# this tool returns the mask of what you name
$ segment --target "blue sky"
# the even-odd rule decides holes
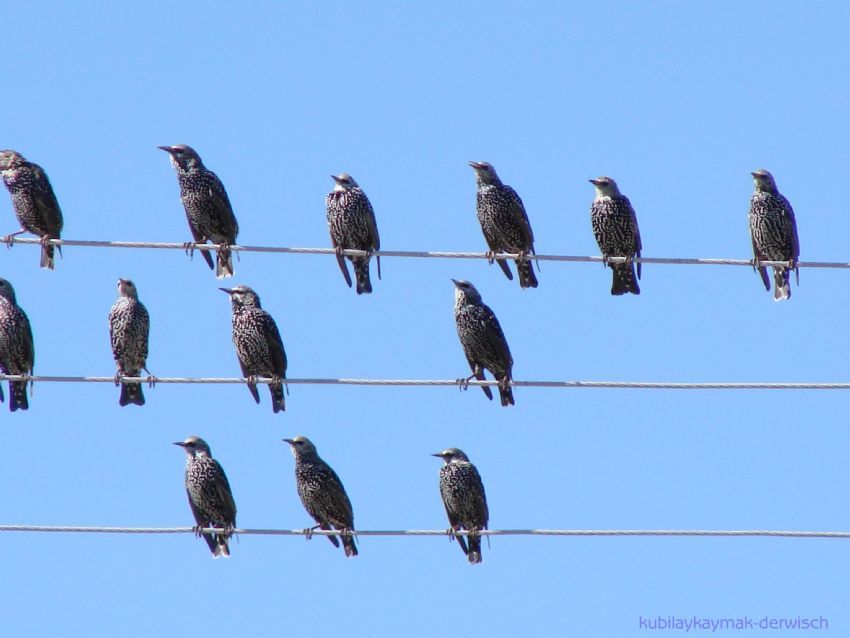
[[[0,141],[46,168],[63,209],[67,239],[186,241],[190,236],[163,144],[190,143],[227,186],[245,245],[330,246],[322,203],[334,173],[349,171],[371,197],[385,249],[478,251],[485,247],[474,211],[472,159],[489,161],[524,199],[541,253],[597,255],[590,227],[591,176],[612,175],[636,208],[647,257],[750,257],[746,213],[754,168],[768,168],[796,209],[803,260],[848,261],[846,80],[849,8],[843,3],[536,3],[347,3],[212,5],[161,3],[127,6],[81,2],[4,4],[4,103]],[[516,407],[504,410],[476,389],[292,386],[285,414],[273,416],[265,390],[259,407],[242,386],[161,386],[147,392],[145,408],[120,408],[112,385],[41,383],[26,414],[0,407],[0,523],[182,527],[192,522],[182,485],[184,454],[170,443],[195,433],[204,437],[229,474],[243,527],[302,528],[310,522],[295,493],[292,458],[281,437],[306,434],[343,479],[360,529],[438,529],[447,526],[437,487],[440,448],[460,446],[478,466],[488,492],[492,528],[733,529],[848,530],[847,392],[663,391],[516,389]],[[444,538],[361,538],[359,558],[348,560],[323,539],[244,536],[228,560],[212,561],[203,543],[189,536],[46,535],[6,533],[0,613],[8,636],[184,635],[201,630],[234,635],[431,635],[447,633],[637,636],[658,633],[638,626],[640,617],[825,617],[834,635],[847,634],[848,551],[841,540],[497,537],[475,568]],[[595,264],[543,263],[538,290],[524,291],[484,261],[386,259],[373,295],[359,297],[345,286],[333,256],[243,254],[232,282],[252,285],[281,327],[292,377],[455,378],[467,373],[452,319],[453,277],[472,280],[499,317],[514,354],[516,379],[703,381],[847,381],[845,271],[805,269],[789,303],[774,303],[750,268],[646,265],[639,297],[610,297],[610,272]],[[161,376],[237,376],[228,301],[202,260],[171,251],[67,248],[54,273],[39,270],[37,247],[14,246],[0,260],[34,326],[37,374],[113,375],[106,320],[119,276],[133,278],[152,316],[150,371]],[[17,230],[8,197],[0,191],[0,232]]]

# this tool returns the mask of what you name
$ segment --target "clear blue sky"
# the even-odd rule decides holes
[[[156,145],[190,143],[224,182],[240,223],[240,244],[329,247],[323,200],[334,172],[349,171],[369,193],[386,249],[478,251],[485,248],[474,210],[472,159],[490,161],[525,201],[541,253],[597,254],[589,223],[590,177],[612,175],[636,207],[647,256],[749,258],[746,215],[754,168],[769,168],[797,212],[803,260],[850,260],[847,184],[848,18],[847,3],[462,3],[313,3],[308,5],[148,3],[133,5],[82,3],[16,3],[2,6],[4,102],[0,143],[45,166],[63,208],[67,239],[186,241],[189,234],[169,159]],[[264,389],[257,407],[244,387],[162,386],[148,391],[145,408],[120,408],[112,385],[37,384],[28,414],[0,409],[0,523],[179,526],[192,524],[182,485],[184,453],[170,443],[195,433],[205,438],[229,475],[243,527],[303,528],[310,522],[295,493],[292,458],[281,437],[306,434],[342,477],[361,529],[444,528],[434,451],[454,445],[465,450],[484,476],[494,528],[850,529],[848,392],[704,392],[516,389],[516,407],[504,410],[476,389],[292,387],[284,415],[273,415]],[[0,615],[7,636],[275,635],[354,636],[478,633],[488,636],[644,636],[639,617],[826,617],[832,635],[847,635],[850,544],[836,540],[509,537],[493,539],[481,566],[471,567],[445,538],[361,538],[359,558],[347,560],[324,539],[246,536],[234,543],[232,559],[213,561],[203,543],[191,537],[6,534],[0,537],[4,555]],[[846,271],[805,269],[790,301],[776,304],[748,268],[645,266],[641,297],[611,298],[610,272],[594,264],[544,263],[538,290],[524,291],[484,261],[386,259],[373,295],[359,297],[345,286],[333,257],[244,254],[233,281],[254,287],[281,328],[292,377],[457,378],[467,371],[452,319],[453,277],[472,280],[500,318],[514,354],[516,379],[706,381],[847,381]],[[0,248],[1,274],[13,283],[34,327],[37,374],[113,375],[106,320],[118,276],[133,278],[152,317],[150,369],[159,376],[237,376],[228,300],[203,262],[174,251],[67,248],[54,273],[39,270],[37,247]],[[0,192],[0,233],[17,229],[6,192]]]

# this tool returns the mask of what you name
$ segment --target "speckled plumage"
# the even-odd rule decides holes
[[[473,374],[468,378],[485,379],[484,369],[488,369],[499,383],[499,389],[502,406],[515,405],[511,387],[513,360],[506,340],[498,320],[492,310],[482,302],[481,295],[470,282],[452,279],[455,285],[455,304],[454,311],[458,336]],[[485,395],[492,400],[492,393],[489,387],[482,386]]]
[[[190,506],[196,522],[196,530],[207,527],[215,527],[230,530],[236,527],[236,506],[227,477],[220,463],[212,457],[208,444],[201,437],[191,436],[184,441],[174,444],[184,448],[188,456],[185,473],[185,485]],[[202,534],[214,558],[230,555],[228,540],[232,534],[229,530],[223,534]]]
[[[330,466],[318,456],[315,446],[310,440],[302,436],[297,436],[292,439],[282,439],[290,445],[295,461],[296,486],[300,498],[309,515],[314,518],[318,527],[324,530],[334,529],[346,532],[352,532],[354,528],[353,512],[351,504],[344,487],[338,476]],[[356,556],[358,552],[352,533],[343,533],[341,537],[346,557]],[[327,537],[337,548],[339,544],[335,536]]]
[[[469,162],[476,174],[477,194],[476,201],[477,215],[490,252],[523,254],[524,258],[516,260],[519,281],[522,288],[539,286],[531,263],[527,256],[534,256],[534,238],[527,213],[521,199],[514,189],[507,185],[503,184],[492,165],[486,162]],[[505,260],[496,260],[509,280],[514,279]]]
[[[124,376],[135,377],[140,376],[142,370],[146,370],[146,361],[148,354],[149,332],[150,321],[148,311],[138,299],[138,294],[135,284],[130,280],[118,278],[118,298],[110,310],[108,320],[112,350],[117,369],[117,379]],[[144,405],[145,399],[140,383],[121,383],[119,403],[123,407],[129,404]]]
[[[231,289],[220,288],[230,295],[232,304],[232,338],[244,377],[274,377],[282,381],[285,377],[287,365],[286,354],[278,328],[272,316],[261,308],[259,296],[248,286],[241,285]],[[274,413],[285,411],[285,401],[281,381],[268,384]],[[256,402],[259,403],[259,394],[255,383],[248,382],[248,387]]]
[[[341,250],[348,249],[370,251],[380,250],[380,240],[373,208],[365,193],[351,176],[344,172],[336,176],[331,176],[335,182],[334,188],[326,197],[326,208],[328,225],[332,243],[337,252],[337,258],[340,268],[349,287],[352,283]],[[370,256],[364,257],[348,257],[354,268],[357,294],[372,292],[369,270]],[[380,255],[376,259],[378,270],[378,277],[380,280]]]
[[[32,374],[34,365],[34,344],[30,323],[26,314],[17,304],[14,288],[6,279],[0,278],[0,370],[5,374]],[[28,401],[26,393],[26,382],[18,381],[9,381],[10,398],[9,411],[28,410]],[[0,387],[0,401],[5,400]]]
[[[160,146],[159,148],[168,152],[179,183],[182,201],[194,242],[202,244],[209,241],[220,246],[217,252],[216,271],[217,279],[231,277],[234,273],[230,245],[235,244],[239,229],[233,210],[224,186],[216,174],[206,168],[198,154],[189,146],[181,144],[173,146]],[[212,270],[213,264],[209,251],[200,251],[203,257]]]
[[[797,281],[799,285],[799,273],[797,265],[799,258],[799,242],[795,214],[789,201],[778,191],[773,176],[766,170],[760,169],[753,172],[755,190],[750,200],[749,224],[754,255],[754,267],[758,269],[766,289],[770,291],[770,282],[766,267],[760,265],[760,261],[774,261],[793,262],[792,267],[797,275]],[[790,268],[786,266],[774,266],[774,301],[791,298],[790,278]]]
[[[638,280],[641,275],[641,263],[637,263],[637,272],[632,258],[641,256],[642,244],[635,212],[628,198],[621,194],[615,181],[609,177],[604,177],[588,180],[596,187],[596,196],[591,206],[591,220],[594,236],[606,262],[609,257],[629,257],[628,262],[610,263],[613,274],[611,295],[619,295],[629,293],[640,294]]]
[[[31,232],[42,239],[40,264],[42,268],[54,269],[54,246],[46,243],[46,240],[60,238],[63,225],[62,213],[50,182],[44,170],[38,165],[28,161],[16,151],[3,149],[0,153],[0,173],[6,186],[10,193],[14,210],[21,227],[14,235],[23,232]]]
[[[456,448],[449,448],[432,455],[443,459],[444,463],[440,470],[440,492],[448,517],[451,529],[455,531],[462,529],[470,531],[468,538],[468,548],[463,536],[455,537],[464,553],[467,554],[469,562],[474,564],[482,562],[481,537],[473,532],[488,529],[489,513],[484,486],[477,468],[470,462],[464,452]]]

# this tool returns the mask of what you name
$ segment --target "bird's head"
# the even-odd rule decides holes
[[[19,166],[25,162],[24,157],[19,153],[13,150],[0,150],[0,170],[5,170]]]
[[[615,197],[620,195],[619,189],[615,180],[607,176],[600,176],[600,177],[588,180],[596,187],[597,196],[604,197]]]
[[[307,437],[300,435],[290,439],[288,438],[281,439],[285,442],[288,443],[293,454],[296,458],[303,456],[315,456],[317,453],[315,446]]]
[[[252,307],[261,308],[259,296],[249,287],[245,285],[239,285],[233,288],[220,288],[220,290],[230,295],[231,300],[234,308],[243,307]]]
[[[463,451],[457,448],[448,448],[439,452],[432,454],[433,456],[441,458],[444,462],[446,464],[457,461],[464,461],[468,462],[468,458]]]
[[[481,301],[481,296],[473,284],[468,281],[451,279],[455,286],[455,297],[456,301],[467,301],[471,303],[476,303]]]
[[[346,191],[358,187],[357,182],[347,172],[343,172],[338,175],[331,175],[331,178],[335,181],[334,191]]]
[[[475,171],[477,183],[484,185],[497,185],[501,184],[501,181],[492,165],[487,162],[470,161],[469,164],[473,169]]]
[[[183,448],[190,457],[194,457],[197,453],[208,455],[206,456],[211,456],[210,449],[207,443],[200,437],[193,435],[187,438],[183,441],[176,442],[173,444]]]
[[[177,169],[184,171],[203,168],[203,163],[200,157],[192,147],[184,144],[179,144],[170,146],[159,146],[159,148],[169,153],[172,164]]]
[[[4,298],[13,304],[16,304],[16,295],[14,289],[12,285],[9,281],[4,278],[0,278],[0,297]]]
[[[774,178],[768,170],[764,169],[757,169],[750,174],[753,176],[756,190],[759,191],[776,192],[776,186]]]
[[[118,295],[124,297],[128,297],[134,299],[138,299],[138,293],[135,285],[132,280],[119,278],[117,286],[118,286]]]

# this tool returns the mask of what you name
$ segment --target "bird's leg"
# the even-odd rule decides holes
[[[26,232],[26,229],[22,228],[17,231],[7,235],[3,237],[2,241],[7,244],[7,248],[11,248],[13,244],[13,238],[16,236]]]
[[[306,527],[303,531],[306,540],[311,540],[313,535],[313,531],[320,528],[322,526],[320,525],[315,525],[315,526],[307,528]]]
[[[124,375],[123,374],[119,369],[115,374],[114,379],[114,384],[116,387],[119,386]]]
[[[335,248],[335,253],[338,259],[338,260],[343,258],[344,257],[343,250],[344,250],[342,246],[338,244]]]
[[[246,379],[248,385],[257,385],[258,383],[258,375],[253,374],[255,375],[249,375]]]
[[[154,375],[150,374],[150,372],[146,369],[144,370],[148,373],[148,377],[146,379],[149,388],[154,388],[158,380]]]
[[[499,380],[498,385],[501,390],[506,391],[510,388],[511,384],[511,379],[507,376],[506,376]]]
[[[487,257],[488,264],[492,265],[495,261],[495,256],[496,252],[493,250],[489,250],[485,253],[486,259]]]
[[[751,262],[754,269],[755,270],[759,269],[761,266],[761,261],[758,257],[754,257],[752,261]]]
[[[605,254],[603,254],[602,259],[603,267],[608,267],[610,266],[609,261],[609,255]]]
[[[466,391],[469,386],[469,381],[477,376],[473,373],[472,375],[466,378],[459,378],[455,381],[459,386],[459,391]]]
[[[450,526],[447,531],[447,534],[450,542],[456,540],[457,536],[456,531],[459,527],[460,526]]]
[[[195,246],[195,242],[185,242],[183,245],[184,252],[192,259],[194,254]]]
[[[26,372],[21,374],[21,382],[25,389],[28,383],[30,387],[30,397],[34,396],[33,395],[34,389],[34,383],[30,375]]]
[[[201,531],[204,527],[204,525],[200,523],[192,527],[193,531],[193,532],[196,537],[201,537],[202,533]]]

